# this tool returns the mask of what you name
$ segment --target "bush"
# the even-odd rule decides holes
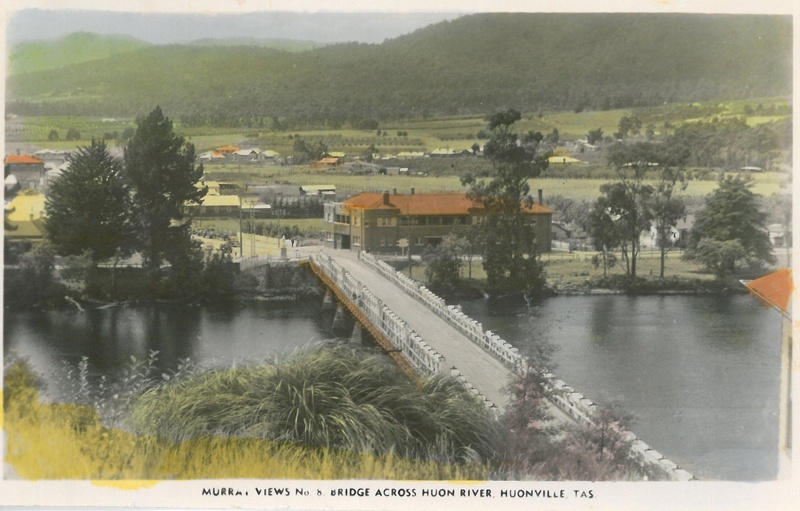
[[[352,450],[377,454],[393,453],[442,461],[461,461],[492,457],[497,447],[498,436],[495,422],[482,403],[455,380],[439,376],[425,377],[418,389],[383,356],[343,346],[299,352],[282,363],[206,372],[172,384],[162,385],[144,394],[133,409],[132,420],[135,431],[143,435],[154,435],[178,441],[213,434],[228,436],[267,438],[293,441],[320,447]]]

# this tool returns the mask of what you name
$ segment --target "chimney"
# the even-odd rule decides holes
[[[410,190],[410,194],[413,195],[415,194],[415,189],[413,186]]]
[[[383,193],[383,203],[384,205],[388,205],[390,204],[389,197],[390,195],[388,190],[385,190]]]
[[[393,190],[393,194],[392,192],[393,195],[397,195],[397,190],[395,187]]]
[[[543,189],[538,189],[538,201],[540,205],[543,204]]]

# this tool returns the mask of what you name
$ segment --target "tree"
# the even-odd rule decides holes
[[[758,196],[751,191],[752,182],[736,177],[729,177],[720,180],[716,190],[706,198],[704,208],[698,215],[685,255],[686,259],[700,261],[718,276],[734,273],[738,262],[743,262],[751,266],[758,266],[764,263],[774,263],[775,259],[765,224],[766,216],[758,207]],[[738,242],[738,247],[731,243],[724,242]]]
[[[461,241],[458,237],[450,235],[445,237],[441,243],[434,247],[430,245],[425,248],[422,257],[423,262],[426,264],[425,273],[431,288],[450,291],[458,288],[461,280],[460,272],[462,263],[461,256],[463,249]]]
[[[624,116],[620,118],[618,125],[619,133],[621,135],[620,139],[626,137],[629,133],[633,135],[639,135],[642,125],[642,121],[634,115],[630,116]]]
[[[138,248],[142,253],[145,267],[157,278],[163,261],[169,261],[174,267],[187,259],[187,251],[195,250],[190,237],[190,221],[185,219],[182,210],[186,202],[200,204],[208,189],[196,186],[203,174],[202,165],[196,167],[194,146],[174,134],[171,120],[163,115],[159,106],[147,115],[136,118],[137,129],[125,149],[124,155],[126,178],[132,190],[132,212],[138,239]]]
[[[372,163],[374,159],[374,155],[379,151],[376,148],[374,143],[371,143],[365,150],[362,155],[362,159],[368,163]]]
[[[641,143],[633,145],[617,145],[610,150],[608,160],[610,165],[614,167],[619,181],[601,186],[602,196],[596,200],[595,209],[604,211],[614,223],[615,237],[626,265],[626,273],[632,277],[636,276],[638,256],[641,248],[640,237],[642,232],[649,229],[651,224],[648,205],[655,192],[652,186],[644,182],[647,171],[659,164],[651,160],[658,154],[658,149],[651,143]]]
[[[489,180],[477,180],[473,175],[464,175],[461,183],[468,188],[468,197],[481,206],[486,213],[485,229],[484,262],[489,287],[499,290],[529,290],[544,286],[543,270],[534,243],[534,231],[531,225],[532,216],[528,211],[533,206],[528,180],[538,176],[547,166],[549,153],[540,150],[541,134],[528,137],[528,143],[521,143],[512,128],[522,116],[517,110],[507,110],[491,116],[487,127],[493,134],[484,146],[484,154],[492,163],[493,171]]]
[[[111,156],[104,141],[92,139],[90,146],[81,147],[67,157],[68,167],[49,187],[46,203],[46,226],[49,238],[58,254],[78,256],[88,250],[93,263],[131,252],[132,228],[129,214],[130,202],[129,190],[124,180],[121,162]]]
[[[48,135],[48,141],[52,141],[51,142],[60,140],[59,139],[59,135],[57,130],[53,129],[52,129]]]
[[[593,145],[602,140],[603,132],[602,128],[598,128],[598,129],[590,131],[586,134],[588,144]]]
[[[81,135],[79,131],[78,130],[74,128],[70,128],[67,132],[65,139],[65,140],[70,141],[76,141],[81,139]]]

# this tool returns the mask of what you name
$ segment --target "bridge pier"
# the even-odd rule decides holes
[[[355,343],[363,343],[363,329],[360,323],[355,322],[354,327],[352,333],[350,337],[350,342]]]
[[[354,321],[349,315],[341,304],[336,305],[336,311],[332,323],[331,330],[335,335],[344,333],[346,335],[352,332]]]
[[[321,308],[321,310],[333,310],[336,306],[333,298],[333,294],[331,290],[327,289],[324,296]]]

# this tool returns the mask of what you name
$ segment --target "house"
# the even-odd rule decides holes
[[[299,189],[300,195],[316,195],[335,194],[336,190],[336,185],[302,185]]]
[[[253,162],[263,160],[262,153],[260,149],[256,148],[250,148],[246,149],[241,149],[230,154],[235,161],[242,161]]]
[[[794,283],[791,269],[784,268],[755,280],[743,282],[750,292],[764,304],[775,309],[781,314],[782,328],[781,355],[780,396],[779,427],[779,464],[778,479],[788,478],[790,474],[792,455],[792,400],[791,391],[792,383],[793,349],[791,306],[794,289]]]
[[[42,180],[44,176],[44,163],[41,159],[25,154],[13,154],[6,157],[4,161],[4,177],[8,177],[10,174],[15,176],[19,184],[22,189],[39,189],[42,184]]]
[[[462,152],[450,148],[440,147],[433,150],[429,153],[431,157],[441,157],[456,156]]]
[[[7,242],[32,242],[41,241],[45,236],[45,196],[37,191],[31,190],[21,190],[12,201],[5,206],[4,235]]]
[[[266,160],[273,160],[279,157],[280,153],[277,152],[272,150],[266,150],[261,152],[261,156]]]
[[[397,154],[397,158],[400,159],[422,158],[426,155],[425,154],[424,152],[420,152],[402,151]]]
[[[215,151],[210,151],[203,153],[196,158],[201,161],[206,161],[223,160],[225,159],[225,155],[219,152]]]
[[[240,198],[235,195],[220,195],[212,193],[208,193],[202,200],[202,204],[186,203],[183,208],[185,214],[192,217],[238,217],[240,212],[241,207]]]
[[[339,164],[339,158],[333,157],[326,157],[315,161],[309,166],[313,169],[320,170],[335,169]]]
[[[555,166],[564,165],[579,164],[584,162],[575,158],[569,156],[563,155],[559,155],[557,156],[552,156],[548,158],[548,163]]]
[[[236,146],[230,145],[227,145],[216,148],[215,151],[225,156],[228,156],[233,154],[241,150],[241,148]]]
[[[324,216],[327,224],[325,245],[336,249],[363,250],[379,253],[396,253],[399,246],[408,246],[412,254],[421,254],[427,245],[436,245],[459,226],[482,223],[487,214],[482,208],[463,194],[446,193],[416,194],[397,194],[386,191],[382,193],[361,193],[340,203],[325,203]],[[524,210],[530,217],[530,224],[535,233],[537,248],[541,251],[550,251],[552,210],[543,205],[540,200]]]

